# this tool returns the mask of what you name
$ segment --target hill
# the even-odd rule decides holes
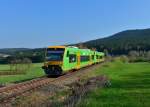
[[[30,49],[26,48],[3,48],[5,49],[0,49],[0,64],[6,64],[10,62],[10,60],[14,59],[18,59],[29,58],[32,62],[36,63],[45,61],[44,60],[45,52],[45,49],[43,48]]]
[[[2,48],[4,49],[0,49],[0,53],[3,54],[10,54],[10,55],[14,54],[19,51],[25,51],[30,50],[32,49],[24,48]]]
[[[115,54],[127,54],[129,51],[134,50],[141,50],[146,51],[150,50],[150,29],[138,29],[136,30],[128,30],[120,32],[108,37],[94,40],[88,41],[83,43],[83,45],[88,46],[86,47],[91,48],[93,47],[95,48],[99,51],[105,51],[103,50],[107,49],[109,53],[117,55]]]
[[[87,47],[90,48],[95,48],[99,51],[108,51],[109,54],[114,55],[128,54],[129,52],[134,50],[138,51],[142,51],[143,53],[150,50],[150,29],[138,29],[136,30],[128,30],[120,32],[108,37],[94,40],[89,41],[82,43],[77,44],[77,45],[82,44]],[[22,58],[28,58],[32,60],[34,62],[42,62],[44,61],[45,49],[43,48],[30,49],[28,48],[3,48],[5,49],[0,49],[0,53],[2,57],[2,59],[0,59],[0,63],[7,63],[9,62],[9,58],[5,58],[2,56],[10,56],[12,57],[21,59]]]

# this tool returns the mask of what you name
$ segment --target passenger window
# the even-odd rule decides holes
[[[76,61],[76,55],[74,54],[70,54],[69,57],[69,63],[77,62]]]
[[[80,59],[81,62],[85,62],[90,60],[90,56],[81,56]]]

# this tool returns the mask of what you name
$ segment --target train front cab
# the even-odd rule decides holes
[[[61,75],[63,73],[63,69],[62,69],[64,57],[65,50],[65,46],[51,46],[47,48],[45,54],[45,59],[44,66],[42,67],[47,75]]]

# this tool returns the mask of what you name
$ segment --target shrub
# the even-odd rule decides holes
[[[120,57],[120,61],[124,63],[128,63],[129,62],[129,58],[127,56],[123,55],[121,56]]]

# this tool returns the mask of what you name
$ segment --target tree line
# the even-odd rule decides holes
[[[89,48],[93,48],[93,47],[97,49],[99,51],[108,51],[109,54],[114,55],[121,55],[126,54],[126,55],[131,51],[146,51],[146,52],[150,50],[150,29],[144,29],[142,30],[129,30],[120,32],[113,35],[112,36],[100,39],[93,40],[86,42],[83,43],[83,45],[87,46]]]
[[[15,52],[9,56],[7,57],[1,57],[0,60],[0,64],[8,64],[12,61],[17,60],[22,60],[26,58],[31,60],[33,62],[31,63],[36,63],[43,62],[44,61],[45,53],[45,49],[44,48],[42,49],[36,49],[24,51],[19,51]]]

